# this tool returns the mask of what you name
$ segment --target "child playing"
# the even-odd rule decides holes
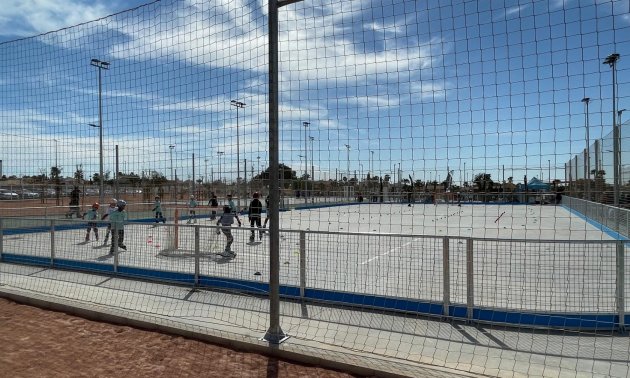
[[[125,211],[126,201],[122,200],[118,200],[116,206],[116,211],[112,212],[109,216],[111,226],[113,231],[112,238],[113,241],[110,248],[109,254],[112,255],[114,254],[115,246],[117,243],[117,247],[127,251],[127,247],[124,244],[124,224],[127,218],[127,214]]]
[[[230,210],[231,212],[236,214],[238,211],[238,210],[234,202],[231,194],[228,194],[227,196],[228,204],[231,210]]]
[[[113,212],[117,210],[116,203],[117,205],[117,200],[115,199],[111,199],[109,206],[106,210],[106,213],[102,216],[101,220],[104,220],[110,216]],[[107,245],[108,241],[111,231],[111,223],[108,223],[107,227],[106,234],[103,245]]]
[[[194,195],[190,195],[190,200],[188,204],[189,214],[189,218],[187,222],[187,223],[191,223],[191,221],[195,223],[197,223],[196,218],[196,211],[195,209],[198,205]]]
[[[217,225],[222,225],[221,229],[217,229],[217,234],[223,233],[226,237],[227,243],[224,251],[220,256],[227,257],[234,257],[237,255],[231,250],[231,246],[234,240],[234,238],[231,232],[231,226],[236,218],[237,221],[240,228],[242,224],[237,214],[233,213],[229,205],[225,205],[223,209],[223,213],[217,221]]]
[[[166,224],[164,216],[163,218],[163,216],[161,203],[159,195],[155,197],[154,208],[151,210],[155,212],[155,221],[156,225],[160,221],[161,221]]]
[[[259,229],[259,239],[262,239],[263,232],[261,226],[261,222],[262,204],[259,198],[259,193],[255,192],[253,195],[253,199],[250,203],[248,211],[251,230],[251,234],[249,240],[252,243],[255,239],[255,235],[254,226],[256,225]]]
[[[218,204],[218,200],[216,194],[212,191],[208,205],[211,209],[210,219],[215,221],[217,212]]]
[[[87,216],[88,223],[87,228],[87,232],[85,238],[85,242],[89,242],[90,238],[90,231],[93,230],[95,237],[96,242],[99,240],[97,224],[96,221],[99,217],[98,210],[100,206],[99,203],[93,203],[92,208],[85,213],[82,218],[85,219]]]

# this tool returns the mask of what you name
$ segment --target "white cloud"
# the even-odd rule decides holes
[[[76,0],[4,0],[0,9],[0,34],[20,36],[29,36],[56,30],[103,17],[113,12],[106,2],[102,3],[87,2]]]

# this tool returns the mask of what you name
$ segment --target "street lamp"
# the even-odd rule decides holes
[[[110,63],[96,59],[91,59],[90,65],[98,68],[98,98],[99,118],[99,122],[98,126],[99,130],[99,141],[100,151],[99,172],[100,176],[99,195],[99,202],[103,204],[104,194],[103,165],[103,144],[102,109],[102,69],[109,69]],[[91,124],[89,125],[96,127],[96,126]]]
[[[240,168],[240,148],[239,125],[239,109],[244,108],[246,104],[242,102],[235,100],[231,100],[231,105],[236,107],[237,113],[237,171],[236,186],[237,202],[237,206],[240,210],[240,197],[239,190]]]
[[[169,145],[170,155],[170,171],[171,181],[175,186],[174,182],[173,167],[173,150],[175,147],[175,145]],[[177,199],[177,194],[176,197]],[[171,195],[172,197],[172,194]]]
[[[614,157],[613,162],[614,166],[613,170],[614,176],[614,206],[619,207],[620,187],[620,134],[619,125],[616,124],[616,63],[620,58],[620,54],[614,53],[605,58],[603,64],[607,64],[611,67],[612,75],[612,88],[613,132],[613,153]],[[618,220],[618,217],[614,217]],[[617,227],[617,231],[619,231]]]
[[[369,166],[369,170],[372,175],[374,174],[373,167],[373,161],[374,155],[374,151],[370,151],[371,155],[370,163]]]
[[[586,144],[585,165],[584,170],[585,168],[585,176],[586,180],[585,187],[585,199],[590,201],[590,148],[589,125],[589,106],[590,98],[585,97],[581,100],[585,105],[585,117],[586,139]]]
[[[350,147],[351,149],[350,145],[346,144],[344,144],[347,150],[347,178],[349,181],[350,173],[349,165],[349,161]]]
[[[218,158],[218,166],[219,170],[218,173],[218,180],[220,184],[222,182],[221,173],[221,157],[224,153],[223,151],[219,151],[217,152]]]
[[[309,140],[311,141],[311,174],[310,178],[312,183],[314,183],[314,156],[313,141],[316,139],[312,136],[309,136]],[[315,196],[311,195],[311,203],[314,203],[314,197]],[[311,189],[314,193],[314,184],[311,185]]]
[[[208,173],[207,168],[208,160],[209,159],[205,158],[205,168],[204,181],[207,185],[208,181],[207,180],[208,178]]]
[[[550,159],[548,159],[548,177],[549,175],[548,179],[551,184],[552,179],[551,181],[550,168]]]
[[[103,185],[104,181],[103,162],[104,158],[103,157],[103,151],[102,124],[97,125],[95,124],[89,123],[88,126],[100,129],[99,130],[99,202],[101,203],[103,202],[104,194]]]
[[[628,110],[624,108],[624,109],[619,110],[617,111],[618,119],[618,123],[621,128],[622,123],[622,119],[621,117],[624,111]]]
[[[309,127],[310,123],[310,122],[305,121],[301,124],[304,126],[304,133],[305,161],[305,176],[304,185],[305,189],[304,196],[305,203],[307,203],[308,202],[306,193],[308,192],[308,154],[307,133],[307,128]]]

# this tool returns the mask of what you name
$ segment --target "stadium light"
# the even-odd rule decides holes
[[[614,206],[619,208],[620,192],[620,133],[619,126],[616,122],[617,117],[616,106],[617,99],[616,98],[616,63],[620,58],[620,54],[614,53],[605,58],[602,64],[607,64],[611,67],[612,75],[612,88],[613,132],[613,163],[614,167],[613,171],[614,177]],[[619,230],[618,226],[616,229]]]
[[[89,123],[88,126],[100,129],[99,130],[99,200],[102,204],[104,195],[103,187],[104,179],[103,174],[104,176],[103,159],[103,140],[102,123],[99,123],[99,125]]]
[[[622,116],[623,112],[627,110],[627,109],[623,108],[625,109],[622,109],[617,111],[618,119],[618,123],[621,128],[622,122]]]
[[[344,144],[347,150],[347,180],[349,180],[350,176],[349,162],[350,148],[351,148],[350,145],[346,144]]]
[[[586,179],[585,188],[585,199],[590,201],[590,147],[589,124],[589,107],[590,97],[585,97],[581,100],[585,105],[585,121],[586,135],[586,139],[585,168],[584,166]]]
[[[308,202],[306,193],[308,192],[308,153],[307,134],[307,130],[310,124],[310,122],[305,121],[301,124],[304,126],[304,132],[305,160],[305,169],[304,192],[304,196],[305,204]]]
[[[98,126],[91,124],[88,125],[99,128],[99,146],[100,150],[99,167],[100,180],[99,181],[99,202],[103,204],[104,194],[103,165],[103,133],[102,110],[102,70],[104,69],[108,70],[111,63],[95,59],[91,59],[90,65],[98,68],[98,98],[99,118],[99,122]]]
[[[237,171],[236,186],[237,202],[237,206],[240,210],[241,202],[240,204],[241,197],[239,189],[240,185],[239,186],[240,174],[240,148],[239,125],[239,109],[244,108],[246,104],[242,102],[235,100],[231,100],[231,105],[236,107],[237,113],[237,125],[236,129],[237,133]]]
[[[218,178],[220,184],[222,182],[221,173],[221,156],[225,153],[222,151],[217,151],[218,159],[218,169],[219,167]]]

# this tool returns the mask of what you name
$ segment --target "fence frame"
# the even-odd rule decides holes
[[[488,319],[483,316],[484,311],[497,311],[506,314],[522,314],[535,316],[560,317],[565,316],[569,320],[580,322],[596,322],[596,329],[602,329],[601,323],[610,323],[610,329],[624,331],[628,322],[625,307],[625,240],[552,240],[510,239],[409,234],[314,231],[286,229],[281,232],[299,234],[299,286],[280,285],[281,297],[294,298],[307,301],[347,305],[369,309],[385,310],[394,313],[408,313],[445,318],[459,319],[469,322],[525,326],[529,324],[499,319],[502,315]],[[526,243],[585,244],[615,244],[615,305],[614,313],[547,313],[539,311],[518,311],[509,309],[482,307],[475,307],[474,274],[474,246],[476,242],[507,242],[505,241]],[[443,288],[442,301],[438,302],[360,293],[336,292],[334,293],[354,294],[348,297],[364,298],[353,302],[343,302],[327,299],[323,296],[328,290],[307,287],[307,234],[358,236],[394,237],[406,239],[428,239],[441,240],[443,261],[442,268]],[[120,271],[117,248],[115,243],[113,265],[99,264],[104,267],[111,266],[111,270],[104,268],[98,271],[66,263],[76,261],[56,258],[55,239],[56,231],[62,229],[55,220],[39,218],[20,218],[29,221],[38,221],[49,225],[42,230],[50,235],[50,257],[46,258],[47,264],[41,258],[24,259],[22,255],[14,255],[6,252],[4,242],[7,231],[5,219],[0,218],[0,262],[45,266],[62,269],[133,278],[138,278],[137,274]],[[190,282],[194,288],[203,287],[225,289],[262,295],[269,289],[269,285],[257,283],[257,291],[253,292],[242,289],[244,280],[230,279],[235,282],[233,286],[218,286],[214,284],[219,278],[210,276],[206,277],[200,274],[200,229],[216,229],[217,226],[179,224],[180,228],[191,227],[194,231],[194,270],[186,282]],[[466,293],[465,303],[451,303],[450,245],[452,240],[464,240],[466,245],[465,253],[466,267],[465,271]],[[185,283],[156,274],[142,279],[186,285]],[[68,228],[82,228],[85,221],[77,220],[67,220]],[[386,305],[366,305],[366,299],[386,303],[397,302],[397,308]],[[114,232],[112,236],[114,244],[118,234]],[[529,323],[533,329],[537,326]],[[564,328],[576,328],[568,325]],[[162,273],[169,271],[155,270]],[[585,325],[583,329],[591,329]],[[234,227],[234,230],[244,230]],[[543,328],[555,327],[551,325]]]

